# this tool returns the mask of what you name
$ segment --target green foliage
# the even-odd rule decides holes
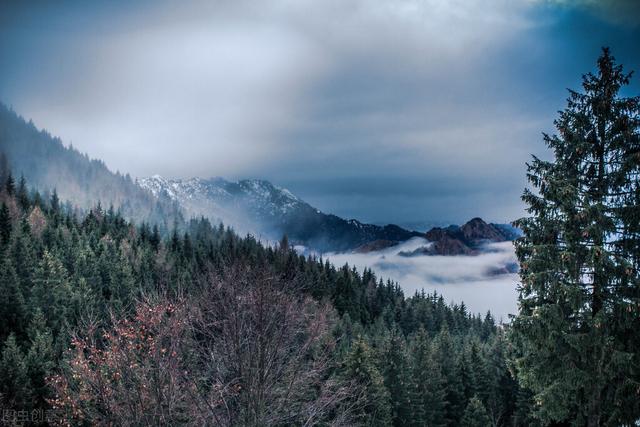
[[[364,339],[360,338],[353,345],[351,351],[346,358],[341,376],[345,382],[352,382],[356,385],[357,395],[353,396],[356,412],[353,417],[360,425],[373,426],[389,426],[392,422],[392,411],[389,393],[385,386],[383,377],[375,365],[372,352]]]
[[[483,405],[481,400],[477,396],[473,396],[470,400],[465,410],[460,423],[460,427],[488,427],[492,425],[486,410]]]
[[[45,407],[46,403],[45,399],[49,397],[48,388],[46,382],[46,378],[51,375],[56,363],[54,363],[55,357],[51,330],[47,327],[44,315],[38,310],[37,310],[29,328],[29,336],[30,346],[25,359],[25,366],[34,400],[33,406],[39,408]]]
[[[4,403],[10,407],[28,408],[31,401],[31,397],[30,393],[31,389],[24,356],[17,344],[15,335],[11,334],[3,344],[2,357],[0,361],[0,394]]]
[[[466,405],[466,401],[464,393],[464,386],[460,373],[459,366],[456,361],[459,352],[457,350],[448,327],[444,327],[433,341],[433,347],[432,351],[434,362],[439,366],[446,383],[445,394],[445,399],[447,403],[445,416],[447,425],[457,425]]]
[[[616,64],[608,49],[604,49],[595,72],[583,76],[583,92],[570,91],[566,108],[555,122],[558,135],[544,135],[544,140],[555,156],[551,162],[534,157],[528,168],[528,177],[533,189],[526,190],[523,196],[531,216],[517,221],[525,236],[517,241],[517,255],[521,264],[520,313],[513,323],[513,339],[519,350],[517,366],[521,383],[532,390],[536,416],[544,423],[563,422],[583,426],[634,424],[640,416],[640,402],[637,385],[640,381],[640,144],[640,97],[628,98],[620,96],[621,89],[629,83],[630,75],[623,73],[622,66]]]
[[[412,374],[413,380],[412,389],[414,390],[412,403],[414,418],[412,425],[420,426],[441,427],[446,425],[446,389],[447,385],[446,380],[443,376],[440,367],[432,356],[431,346],[425,329],[421,328],[414,337],[412,353],[414,354]]]
[[[390,336],[386,349],[382,356],[382,364],[384,367],[384,382],[386,387],[389,392],[391,400],[391,410],[393,425],[398,426],[403,426],[408,425],[412,415],[410,372],[404,337],[397,329],[393,329]]]
[[[23,334],[25,323],[25,305],[24,296],[17,275],[9,257],[7,257],[0,262],[0,325],[2,325],[0,332],[0,341],[4,341],[12,330],[15,334]]]
[[[0,208],[0,243],[3,247],[8,244],[11,234],[12,230],[12,226],[11,221],[9,210],[6,204],[3,202]]]
[[[96,328],[96,337],[112,328],[112,319],[133,317],[134,301],[155,296],[176,299],[185,295],[200,295],[212,275],[221,274],[231,265],[257,266],[268,265],[277,274],[295,281],[310,298],[329,303],[336,309],[338,316],[332,323],[336,346],[333,352],[336,364],[328,374],[346,384],[358,384],[350,403],[361,423],[372,425],[405,425],[456,426],[467,404],[460,376],[462,355],[471,364],[475,356],[470,343],[475,343],[479,359],[475,362],[485,368],[463,367],[470,373],[475,370],[488,372],[485,352],[501,354],[507,343],[496,339],[500,330],[491,319],[469,314],[463,305],[448,306],[440,295],[420,293],[406,299],[397,283],[381,280],[370,270],[359,271],[348,266],[337,268],[322,259],[300,256],[291,249],[264,247],[252,237],[239,238],[233,231],[222,226],[213,226],[204,218],[176,224],[175,232],[163,239],[159,226],[131,225],[117,211],[96,206],[83,216],[53,195],[43,198],[38,193],[26,191],[26,183],[23,179],[13,195],[7,194],[5,185],[0,188],[0,198],[9,206],[11,231],[0,249],[3,255],[0,273],[0,349],[4,362],[0,371],[1,402],[5,407],[46,409],[51,393],[45,378],[56,374],[65,365],[72,333],[88,324]],[[486,395],[502,397],[502,382],[490,376]],[[507,425],[514,410],[508,403],[497,425]],[[499,375],[511,378],[507,370],[502,368]]]

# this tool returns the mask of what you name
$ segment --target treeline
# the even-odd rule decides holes
[[[24,176],[31,186],[39,189],[45,194],[57,190],[59,198],[65,202],[69,202],[75,207],[86,211],[100,201],[107,206],[112,205],[119,209],[123,216],[139,223],[143,221],[156,223],[165,231],[170,230],[175,221],[181,221],[181,211],[170,200],[158,199],[140,188],[129,175],[110,171],[103,161],[90,158],[72,146],[66,147],[59,138],[54,137],[44,130],[38,130],[32,121],[27,122],[12,110],[0,103],[0,168],[6,169],[9,163],[16,177]]]
[[[2,265],[0,272],[0,318],[1,330],[0,393],[3,407],[24,410],[48,408],[55,402],[66,418],[91,422],[127,421],[129,410],[100,409],[101,401],[76,380],[91,376],[74,374],[89,347],[104,352],[125,351],[107,337],[140,314],[141,306],[167,313],[163,306],[188,305],[190,319],[212,311],[205,308],[226,294],[225,304],[217,303],[215,324],[227,324],[237,314],[269,313],[278,333],[260,328],[265,319],[243,320],[246,341],[270,339],[278,344],[284,335],[293,333],[287,348],[274,350],[282,364],[283,378],[302,367],[315,374],[318,387],[299,396],[289,395],[282,411],[288,410],[300,398],[309,404],[336,399],[316,414],[318,424],[341,418],[345,424],[380,425],[458,425],[480,419],[495,425],[526,425],[527,402],[509,370],[504,332],[488,312],[483,318],[468,313],[464,304],[448,306],[440,295],[420,293],[406,299],[396,282],[383,282],[368,269],[361,273],[346,265],[339,269],[320,259],[298,256],[284,240],[277,248],[266,247],[251,236],[242,238],[223,226],[213,226],[205,219],[191,220],[182,232],[174,231],[164,239],[156,226],[131,224],[116,211],[95,208],[83,217],[62,207],[56,195],[46,201],[36,192],[29,192],[24,181],[16,184],[10,174],[2,184],[0,218]],[[179,341],[179,352],[192,353],[206,341],[208,351],[199,355],[192,376],[201,378],[224,365],[229,371],[221,375],[216,387],[237,387],[222,401],[234,400],[236,407],[220,424],[267,423],[266,410],[257,409],[247,419],[248,401],[239,397],[254,390],[253,374],[241,373],[234,362],[202,362],[228,333],[224,326],[210,343],[202,337],[214,330],[188,320],[190,338]],[[320,340],[325,351],[321,368],[292,363],[293,351],[304,342],[306,320],[292,321],[291,307],[298,313],[324,311],[323,332],[308,343],[315,348]],[[239,299],[278,292],[266,311],[257,310],[257,300],[225,311],[220,308],[235,306]],[[192,386],[201,399],[208,396],[215,384],[205,381]],[[298,413],[293,419],[270,413],[273,424],[300,423],[304,417]],[[195,411],[175,410],[173,422],[195,421]],[[157,409],[151,400],[137,409],[150,421]],[[270,386],[280,398],[284,386],[280,377]],[[111,397],[124,386],[110,377]],[[81,393],[84,401],[97,406],[76,408],[69,402],[79,402]],[[106,367],[94,360],[87,366],[95,373]],[[150,361],[136,352],[134,357],[142,366]],[[79,357],[78,344],[90,340],[93,346],[84,345]],[[262,408],[270,408],[274,401],[264,401]],[[287,329],[298,322],[298,333]],[[237,353],[256,352],[253,346]]]

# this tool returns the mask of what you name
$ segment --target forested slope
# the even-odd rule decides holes
[[[0,393],[3,407],[19,410],[51,409],[50,417],[75,423],[203,423],[203,417],[220,425],[310,424],[417,425],[459,425],[466,411],[482,411],[495,425],[526,425],[527,402],[506,365],[508,348],[502,331],[488,314],[482,318],[467,312],[463,304],[448,306],[440,296],[419,294],[406,298],[396,283],[384,283],[370,271],[359,272],[347,266],[337,268],[318,259],[299,256],[283,241],[279,248],[266,248],[250,237],[242,238],[203,219],[190,221],[185,232],[162,239],[156,227],[132,225],[116,212],[94,209],[80,217],[60,206],[57,200],[46,200],[9,180],[2,183],[0,219],[2,264],[0,282],[1,359],[0,364]]]
[[[32,122],[27,122],[12,110],[0,103],[0,154],[4,169],[10,168],[16,180],[23,175],[31,186],[39,189],[43,192],[57,192],[60,199],[82,209],[88,209],[100,202],[106,207],[112,206],[123,213],[126,218],[141,221],[152,221],[167,230],[180,215],[176,206],[168,200],[159,200],[136,185],[128,174],[124,175],[110,171],[101,160],[92,159],[71,147],[65,147],[60,139],[52,136],[44,130],[38,130]]]

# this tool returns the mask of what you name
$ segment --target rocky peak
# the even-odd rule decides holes
[[[505,237],[497,228],[492,225],[487,223],[480,218],[477,217],[472,219],[462,226],[460,230],[465,241],[474,245],[487,241],[495,242],[506,241]]]

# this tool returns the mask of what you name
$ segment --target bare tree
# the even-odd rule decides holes
[[[250,268],[246,264],[229,267],[223,274],[211,277],[210,284],[202,297],[196,329],[200,344],[203,369],[208,372],[206,388],[210,390],[209,401],[217,403],[208,405],[214,418],[222,425],[313,425],[331,418],[335,423],[347,419],[345,407],[340,405],[351,392],[350,388],[328,378],[334,361],[332,356],[335,344],[331,331],[335,314],[330,306],[319,303],[301,292],[295,279],[283,278],[268,267]]]
[[[84,421],[96,425],[170,425],[187,422],[192,414],[192,401],[189,396],[195,392],[186,363],[188,359],[186,353],[190,335],[186,304],[163,303],[140,303],[132,319],[112,319],[113,327],[108,331],[100,332],[97,324],[92,322],[87,325],[82,336],[76,334],[72,339],[71,354],[66,367],[57,375],[48,380],[55,393],[55,398],[50,401],[53,408],[65,414],[66,418],[58,420],[63,425]]]
[[[140,302],[133,318],[113,319],[108,331],[102,333],[95,323],[88,323],[83,334],[74,336],[67,366],[49,381],[56,395],[50,402],[55,409],[62,410],[68,415],[60,424],[83,422],[99,425],[177,425],[181,424],[226,426],[315,425],[347,425],[357,392],[355,387],[342,383],[333,376],[335,341],[332,334],[335,313],[329,305],[321,304],[301,292],[295,280],[282,278],[267,267],[251,268],[246,265],[237,265],[207,279],[207,286],[187,302],[175,303],[163,298],[158,302]]]

